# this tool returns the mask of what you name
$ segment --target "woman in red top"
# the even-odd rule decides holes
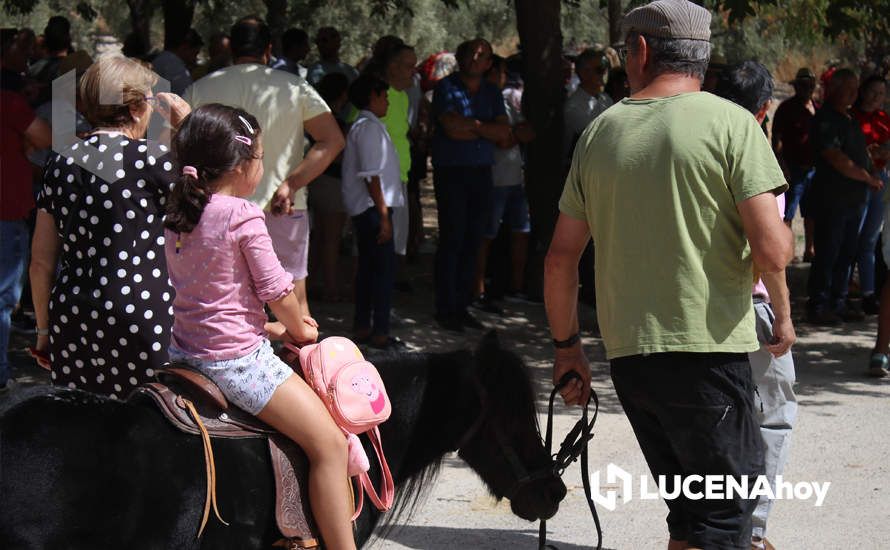
[[[876,75],[865,80],[861,86],[859,98],[852,111],[866,137],[866,141],[871,158],[874,172],[884,181],[886,190],[888,175],[887,163],[890,158],[890,117],[884,110],[887,88],[886,80]],[[877,302],[874,298],[874,252],[882,221],[889,228],[890,223],[887,219],[890,209],[885,210],[882,198],[883,191],[872,192],[861,229],[857,255],[864,308],[874,307],[873,311],[877,311]],[[890,349],[890,284],[885,283],[881,293],[878,334],[874,352],[870,360],[868,374],[877,377],[887,376],[888,363],[887,354]],[[890,238],[885,238],[883,248],[884,261],[890,264]],[[872,294],[866,294],[870,289]]]

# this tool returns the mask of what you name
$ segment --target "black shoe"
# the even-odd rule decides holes
[[[375,343],[372,339],[368,344],[368,346],[377,350],[388,351],[408,351],[408,345],[397,337],[388,337],[385,343]]]
[[[463,311],[459,316],[459,320],[463,326],[471,329],[482,330],[486,328],[480,321],[473,316],[467,311]]]
[[[865,314],[870,315],[875,315],[879,313],[880,309],[880,304],[878,299],[876,295],[873,293],[864,296],[862,300],[862,310]]]
[[[464,327],[460,320],[456,317],[451,315],[436,315],[435,320],[442,329],[453,332],[464,333]]]
[[[495,304],[493,300],[487,295],[483,293],[470,303],[470,307],[487,313],[491,313],[497,315],[503,315],[503,310]]]

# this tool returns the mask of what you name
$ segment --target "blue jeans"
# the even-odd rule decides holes
[[[842,311],[845,306],[851,269],[856,255],[860,228],[866,204],[862,203],[857,205],[820,205],[817,215],[814,237],[815,257],[809,274],[808,289],[809,299],[807,307],[811,313],[829,309],[836,312]]]
[[[860,288],[863,295],[875,294],[875,259],[876,247],[883,223],[884,207],[883,203],[885,188],[880,191],[869,191],[869,198],[862,218],[856,258],[856,263],[858,267]],[[885,171],[880,175],[886,186],[888,181],[887,172]]]
[[[0,386],[4,386],[11,376],[7,353],[10,331],[10,318],[12,313],[19,301],[23,285],[23,274],[28,262],[29,242],[29,230],[26,221],[10,221],[0,220]]]
[[[373,328],[372,333],[376,335],[389,335],[390,317],[395,267],[395,254],[393,237],[383,244],[376,243],[381,223],[381,216],[374,206],[352,218],[358,250],[358,262],[355,285],[355,299],[354,330],[359,331]],[[388,215],[392,219],[391,210]]]
[[[493,186],[490,166],[473,166],[469,167],[436,167],[434,171],[434,187],[438,210],[439,244],[436,254],[435,268],[436,309],[439,316],[453,316],[462,314],[467,309],[472,297],[472,286],[476,265],[476,259],[483,235],[491,214],[491,199]]]
[[[790,174],[789,189],[785,192],[786,202],[784,217],[785,222],[790,222],[794,217],[799,205],[801,210],[801,214],[804,218],[808,217],[808,211],[806,197],[808,191],[811,185],[815,171],[813,167],[803,167],[798,165],[788,164]]]

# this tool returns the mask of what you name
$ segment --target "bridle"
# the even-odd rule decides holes
[[[512,445],[506,440],[506,436],[501,429],[492,428],[500,451],[507,461],[516,480],[503,495],[511,500],[523,487],[532,482],[553,476],[561,478],[568,466],[580,458],[581,475],[586,497],[597,532],[598,541],[596,548],[600,550],[602,546],[602,532],[600,523],[591,494],[588,467],[588,445],[593,437],[592,430],[598,415],[599,402],[595,391],[591,387],[591,393],[583,408],[582,415],[564,439],[557,453],[552,453],[552,431],[554,404],[557,393],[570,382],[581,377],[577,373],[569,372],[555,386],[550,395],[548,405],[548,416],[544,442],[552,461],[550,465],[528,472]],[[462,449],[471,439],[477,435],[487,419],[490,402],[487,397],[487,392],[478,379],[474,377],[474,386],[481,401],[481,410],[476,420],[458,441],[456,449],[460,455]],[[550,549],[556,550],[556,547],[546,542],[546,520],[541,520],[539,530],[539,550]],[[588,422],[588,411],[591,400],[595,404],[592,417]]]
[[[580,457],[581,476],[587,502],[590,509],[597,533],[597,550],[602,550],[602,530],[592,497],[588,466],[588,445],[593,437],[592,430],[598,416],[599,402],[596,393],[591,386],[589,396],[582,410],[582,416],[569,432],[563,441],[558,452],[554,456],[554,471],[560,478],[568,466]],[[557,393],[570,382],[576,379],[581,380],[580,376],[572,371],[563,376],[555,386],[550,395],[548,407],[548,417],[545,440],[548,453],[552,453],[552,430],[554,402]],[[541,520],[539,530],[539,550],[550,549],[557,550],[555,546],[546,542],[546,520]],[[588,412],[591,400],[595,404],[592,417],[588,422]]]

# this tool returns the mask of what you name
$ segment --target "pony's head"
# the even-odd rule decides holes
[[[473,355],[475,363],[471,383],[477,387],[480,405],[478,417],[458,443],[460,457],[479,475],[496,498],[509,497],[513,513],[526,520],[548,519],[557,512],[559,504],[566,494],[566,487],[554,470],[552,458],[546,450],[539,432],[534,390],[528,373],[521,359],[514,354],[501,348],[495,332],[488,332]]]

